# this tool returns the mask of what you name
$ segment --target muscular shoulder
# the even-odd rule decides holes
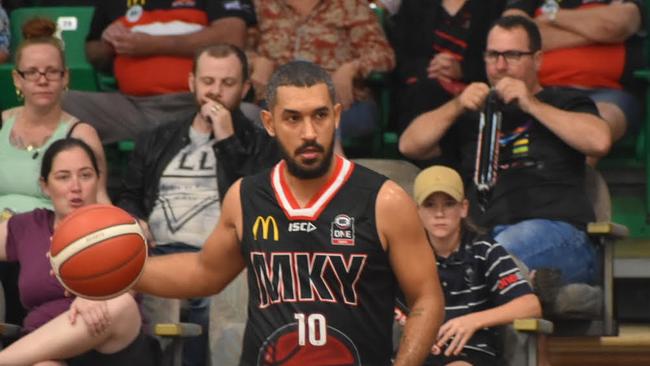
[[[237,238],[241,241],[242,237],[243,217],[241,197],[241,185],[244,178],[240,178],[234,183],[232,185],[228,190],[223,201],[221,219],[227,228],[236,230]]]
[[[386,180],[382,185],[378,193],[376,203],[376,211],[377,229],[382,240],[382,245],[386,246],[388,236],[399,236],[401,231],[412,227],[414,221],[418,221],[417,209],[415,203],[407,193],[396,183],[390,180]]]
[[[412,203],[411,199],[401,186],[400,186],[395,182],[391,180],[386,180],[382,185],[378,193],[377,197],[377,201],[378,207],[382,206],[386,206],[390,207],[395,208],[405,203]]]

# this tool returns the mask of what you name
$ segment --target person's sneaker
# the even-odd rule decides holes
[[[602,315],[603,293],[602,288],[597,286],[592,286],[580,283],[563,285],[558,292],[553,307],[553,311],[554,315],[564,318],[577,319],[597,319]]]

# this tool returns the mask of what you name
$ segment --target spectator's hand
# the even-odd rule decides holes
[[[201,115],[206,122],[211,124],[216,141],[220,141],[233,135],[234,131],[231,113],[225,106],[213,98],[208,98],[201,107]]]
[[[274,63],[269,59],[265,57],[259,56],[253,58],[251,62],[251,74],[250,79],[254,89],[257,101],[261,101],[265,99],[266,87],[274,70]]]
[[[139,32],[128,32],[130,33],[116,35],[113,43],[112,43],[116,53],[118,54],[136,57],[142,57],[151,55],[155,53],[152,49],[152,45],[154,44],[154,36]]]
[[[490,89],[488,85],[484,83],[479,82],[475,82],[467,86],[459,96],[455,98],[460,107],[467,110],[477,111],[482,108],[485,101],[489,93]]]
[[[358,66],[357,62],[353,61],[341,65],[332,75],[332,79],[335,88],[338,101],[342,106],[344,110],[348,109],[354,101],[353,86],[353,82],[358,70]]]
[[[130,33],[130,29],[125,26],[119,21],[115,21],[109,25],[102,33],[101,38],[112,45],[115,46],[116,37],[126,35]]]
[[[435,355],[439,354],[446,345],[444,353],[446,356],[457,355],[461,352],[464,346],[478,328],[479,325],[473,320],[474,318],[472,314],[468,314],[460,317],[451,319],[441,326],[438,333],[438,340],[432,347],[431,352]]]
[[[445,82],[449,82],[455,80],[460,80],[462,77],[462,71],[460,63],[454,56],[448,53],[437,53],[431,60],[427,70],[428,77],[431,79],[438,79]]]
[[[143,232],[149,248],[153,248],[156,247],[156,243],[154,238],[150,230],[148,223],[144,220],[137,218],[137,221],[141,228]]]
[[[68,317],[72,325],[75,324],[79,316],[83,319],[91,336],[97,336],[104,332],[109,327],[111,320],[106,301],[95,301],[77,297],[72,303],[69,310]]]
[[[503,79],[499,80],[495,86],[496,91],[505,104],[516,102],[521,110],[529,114],[532,105],[538,102],[537,100],[522,80],[516,79],[509,77],[504,77]]]

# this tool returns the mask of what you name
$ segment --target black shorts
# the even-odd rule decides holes
[[[422,366],[443,366],[455,361],[464,361],[476,366],[497,366],[497,358],[486,353],[465,348],[459,355],[455,356],[453,355],[449,357],[442,355],[436,355],[438,356],[430,355]]]
[[[161,359],[161,348],[156,338],[141,332],[131,344],[116,353],[108,354],[101,353],[94,350],[89,351],[81,355],[66,360],[67,366],[124,366],[128,365],[149,366],[156,366],[160,365]]]

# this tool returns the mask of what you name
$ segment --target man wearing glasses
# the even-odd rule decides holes
[[[633,71],[645,66],[643,53],[645,41],[646,19],[645,2],[641,0],[508,0],[505,15],[524,15],[530,17],[539,27],[543,42],[544,62],[539,72],[540,81],[543,85],[564,86],[582,89],[595,102],[600,114],[610,127],[613,141],[617,141],[626,134],[633,135],[638,132],[641,117],[640,97],[645,89],[645,85],[634,78]],[[590,159],[594,164],[596,159]]]
[[[542,62],[540,33],[536,25],[524,16],[507,16],[498,20],[489,32],[485,51],[486,71],[491,86],[483,83],[472,83],[457,97],[441,107],[417,117],[400,138],[400,151],[412,159],[428,159],[438,156],[446,147],[439,144],[443,135],[452,133],[454,146],[460,158],[459,164],[467,185],[474,173],[478,134],[479,114],[491,89],[503,103],[501,132],[499,138],[497,181],[489,196],[483,212],[473,212],[472,216],[483,226],[489,229],[497,241],[532,269],[555,268],[560,270],[562,283],[592,282],[595,274],[595,254],[585,231],[587,223],[595,217],[585,192],[585,156],[605,156],[610,146],[610,133],[606,123],[600,118],[593,102],[587,97],[573,90],[541,87],[536,73]],[[476,202],[476,190],[469,190],[470,201]]]

